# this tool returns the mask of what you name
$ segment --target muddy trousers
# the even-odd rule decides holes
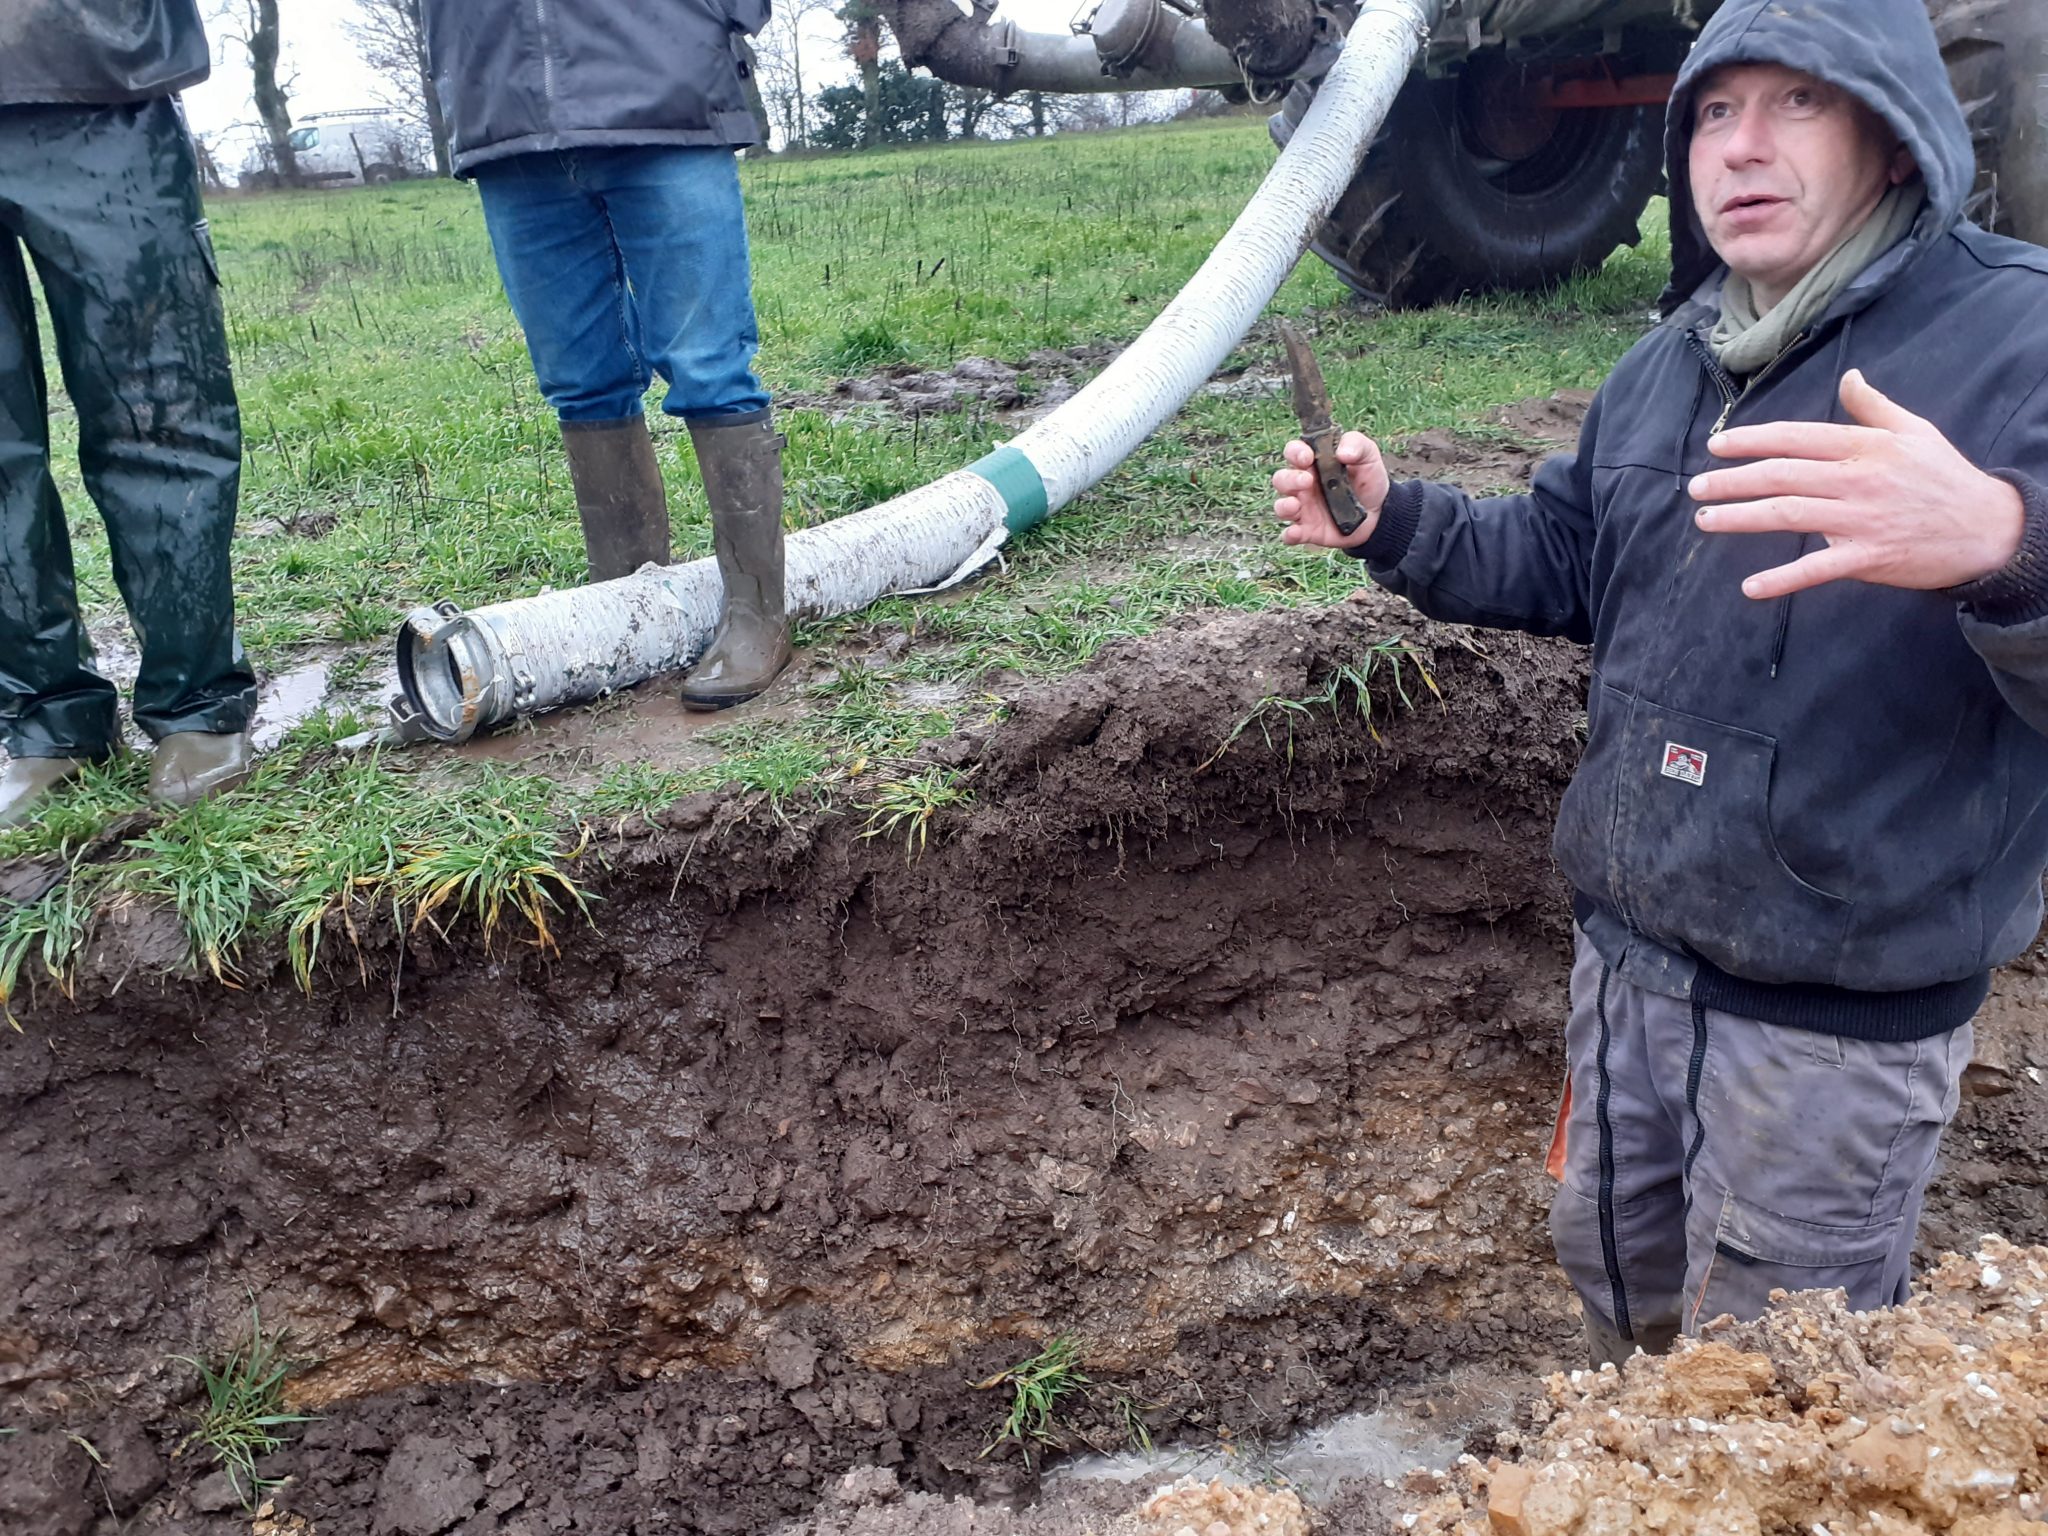
[[[1919,1042],[1874,1043],[1770,1025],[1645,991],[1615,974],[1581,933],[1572,980],[1568,1029],[1569,1085],[1551,1170],[1560,1175],[1550,1220],[1559,1261],[1591,1316],[1631,1342],[1654,1342],[1728,1314],[1747,1320],[1763,1312],[1773,1289],[1844,1288],[1853,1308],[1872,1309],[1904,1301],[1923,1194],[1972,1049],[1969,1025]]]
[[[82,479],[109,533],[113,572],[141,647],[133,718],[154,739],[179,731],[238,732],[254,710],[255,683],[235,635],[229,559],[242,449],[221,306],[190,141],[170,99],[122,107],[0,107],[0,740],[14,755],[101,757],[119,742],[115,688],[96,671],[78,608],[69,535],[50,465],[47,386],[28,270],[32,262],[48,305],[57,359],[76,414]]]

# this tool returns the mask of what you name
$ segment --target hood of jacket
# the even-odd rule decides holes
[[[1706,26],[1681,71],[1667,114],[1666,149],[1670,195],[1673,280],[1666,307],[1673,308],[1718,275],[1723,263],[1712,251],[1693,203],[1689,172],[1695,98],[1701,81],[1718,68],[1735,64],[1776,64],[1814,76],[1851,94],[1884,119],[1909,149],[1926,183],[1928,200],[1911,235],[1846,289],[1831,310],[1836,313],[1860,307],[1961,219],[1976,169],[1966,117],[1954,94],[1923,0],[1728,0]]]

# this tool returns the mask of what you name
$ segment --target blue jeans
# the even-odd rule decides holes
[[[668,384],[664,412],[696,421],[761,413],[770,401],[750,367],[760,339],[751,295],[747,240],[735,153],[726,148],[616,146],[523,154],[484,164],[474,173],[502,282],[527,339],[540,390],[565,424],[617,421],[640,415],[644,394],[656,374]]]

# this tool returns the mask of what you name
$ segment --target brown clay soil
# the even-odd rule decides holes
[[[1055,684],[1018,686],[999,727],[928,746],[933,762],[973,769],[974,804],[941,817],[915,858],[853,808],[792,819],[744,800],[696,796],[585,851],[577,868],[603,899],[555,952],[395,931],[362,913],[362,952],[305,996],[261,962],[241,990],[163,975],[165,915],[134,907],[104,926],[72,998],[45,993],[0,1051],[0,1428],[0,1532],[248,1531],[225,1479],[180,1444],[198,1393],[186,1355],[217,1351],[250,1310],[291,1329],[295,1402],[318,1415],[264,1470],[289,1479],[258,1529],[337,1536],[584,1532],[1141,1532],[1143,1488],[1063,1483],[1046,1505],[1017,1445],[990,1445],[1002,1394],[972,1385],[1071,1332],[1093,1385],[1060,1405],[1069,1449],[1123,1445],[1135,1415],[1158,1442],[1248,1446],[1391,1399],[1432,1405],[1455,1370],[1547,1371],[1571,1363],[1576,1306],[1548,1257],[1542,1160],[1558,1083],[1568,920],[1547,829],[1578,750],[1583,660],[1568,647],[1438,628],[1375,592],[1322,612],[1186,619]],[[1924,1231],[1932,1248],[2048,1239],[2048,1021],[2039,953],[2000,979]],[[1442,688],[1441,706],[1405,662],[1413,706],[1283,708],[1398,633]],[[1389,1500],[1377,1481],[1308,1513],[1336,1530],[1381,1530]],[[1270,1532],[1272,1508],[1218,1515]],[[1490,1455],[1501,1422],[1462,1438]]]

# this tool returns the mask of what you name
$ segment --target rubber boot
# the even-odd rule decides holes
[[[690,427],[712,514],[714,549],[725,595],[720,622],[708,646],[681,684],[681,701],[686,708],[704,711],[722,709],[759,695],[787,664],[792,654],[784,598],[782,439],[765,416],[736,425],[693,422]]]
[[[1587,1309],[1584,1320],[1590,1366],[1597,1371],[1603,1364],[1613,1364],[1618,1370],[1625,1361],[1637,1353],[1660,1355],[1668,1353],[1680,1331],[1676,1323],[1638,1327],[1634,1340],[1626,1340],[1602,1319]]]
[[[218,733],[193,731],[168,734],[157,743],[149,781],[149,797],[158,804],[175,808],[187,807],[211,795],[234,787],[247,778],[254,765],[254,754],[247,732]]]
[[[59,786],[77,777],[90,764],[88,759],[67,756],[47,757],[32,756],[11,758],[0,776],[0,827],[16,825],[32,816],[45,796]]]
[[[616,421],[561,423],[561,430],[585,544],[589,581],[600,582],[627,575],[650,563],[664,566],[670,562],[670,524],[663,483],[644,415]]]

